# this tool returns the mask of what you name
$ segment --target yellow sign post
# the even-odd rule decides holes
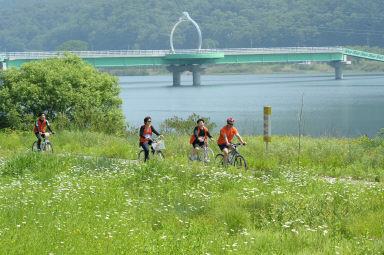
[[[268,152],[268,143],[271,142],[271,107],[269,106],[264,106],[264,140],[266,143],[266,152]]]

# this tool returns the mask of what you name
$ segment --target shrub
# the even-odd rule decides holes
[[[163,129],[165,133],[175,132],[176,133],[183,134],[187,134],[192,133],[193,129],[197,124],[196,121],[201,118],[205,120],[205,125],[208,129],[212,131],[217,125],[213,122],[211,123],[209,117],[203,117],[195,113],[191,115],[186,119],[181,118],[177,116],[175,116],[169,119],[167,119],[161,124],[161,128]]]

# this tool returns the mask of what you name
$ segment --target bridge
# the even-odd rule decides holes
[[[197,87],[201,83],[200,79],[201,71],[210,65],[219,64],[263,63],[289,63],[312,62],[328,62],[335,70],[335,79],[343,79],[343,67],[351,62],[346,60],[348,55],[349,56],[384,62],[384,55],[382,55],[339,47],[291,47],[289,48],[244,48],[222,49],[204,49],[182,50],[121,50],[99,51],[72,51],[68,53],[77,55],[95,67],[116,67],[139,66],[166,66],[169,71],[173,73],[173,86],[179,86],[181,74],[185,71],[190,71],[193,75],[193,85]],[[0,53],[0,61],[3,71],[10,67],[15,67],[19,68],[23,63],[55,57],[65,57],[63,52],[8,52],[4,53]]]
[[[221,64],[264,63],[276,63],[327,62],[335,69],[335,79],[343,79],[343,66],[351,63],[347,60],[347,56],[351,56],[384,62],[384,55],[365,52],[339,47],[307,47],[285,48],[247,48],[225,49],[201,49],[202,41],[201,31],[197,23],[189,16],[188,12],[183,12],[179,19],[172,28],[170,35],[170,50],[126,50],[118,51],[114,50],[108,51],[74,51],[69,53],[75,54],[95,67],[112,67],[135,66],[157,66],[162,65],[166,66],[169,71],[173,73],[173,86],[180,86],[181,74],[186,71],[192,72],[193,76],[193,86],[199,86],[201,82],[200,77],[202,72],[208,65]],[[19,67],[24,63],[54,57],[65,57],[65,52],[8,52],[4,53],[0,53],[0,61],[3,71],[10,67]],[[175,50],[173,43],[173,35],[178,25],[183,22],[191,22],[196,29],[198,34],[198,47],[194,50]]]

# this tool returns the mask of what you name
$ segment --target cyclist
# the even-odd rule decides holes
[[[148,116],[144,118],[144,125],[141,126],[140,131],[139,145],[144,149],[145,153],[145,157],[144,161],[145,163],[148,158],[149,154],[149,145],[153,144],[152,143],[152,133],[155,133],[157,136],[164,137],[164,136],[157,132],[155,128],[151,125],[151,117]]]
[[[46,127],[49,127],[48,128],[52,134],[55,134],[54,130],[53,132],[49,124],[48,120],[46,120],[46,117],[44,112],[40,112],[42,113],[39,113],[39,117],[36,121],[35,123],[34,132],[38,140],[37,144],[38,150],[41,150],[41,137],[45,138],[46,135],[45,132]],[[49,134],[47,135],[49,136]]]
[[[208,136],[212,142],[214,140],[212,136],[210,134],[207,127],[204,126],[205,122],[203,119],[198,119],[197,122],[198,125],[194,128],[193,134],[190,139],[190,145],[191,143],[194,149],[193,154],[191,160],[193,160],[197,157],[196,156],[200,146],[201,148],[204,144],[204,143]]]
[[[235,121],[232,117],[228,117],[230,118],[227,118],[227,125],[222,128],[221,129],[219,138],[217,142],[220,149],[223,152],[224,156],[224,164],[227,164],[228,158],[228,152],[229,154],[228,148],[233,149],[233,147],[231,144],[233,137],[236,136],[239,141],[244,145],[246,145],[246,142],[242,139],[237,130],[234,126],[233,127]]]

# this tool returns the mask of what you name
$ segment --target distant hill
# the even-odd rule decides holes
[[[341,1],[329,0],[217,0],[213,1],[203,0],[136,0],[28,0],[0,0],[0,51],[54,50],[65,42],[72,40],[85,41],[88,45],[89,50],[118,49],[169,49],[169,33],[183,11],[188,11],[190,15],[199,25],[203,34],[203,48],[263,47],[361,45],[384,47],[384,5],[381,0],[345,0]],[[188,23],[182,23],[175,32],[175,48],[195,48],[197,44],[197,36],[192,25]]]

